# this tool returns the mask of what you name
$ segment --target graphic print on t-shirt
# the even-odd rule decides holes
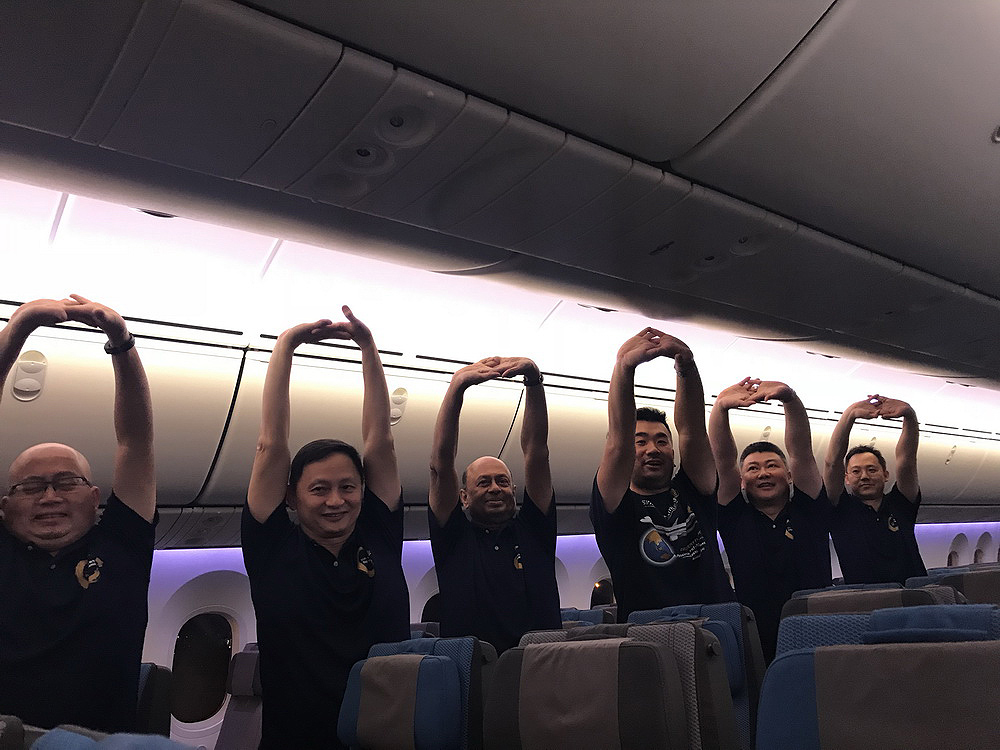
[[[655,566],[664,566],[672,564],[677,558],[698,559],[706,548],[706,543],[693,510],[685,503],[682,507],[676,490],[670,489],[670,502],[665,513],[661,512],[650,498],[644,496],[640,501],[640,511],[643,515],[639,518],[639,523],[645,525],[640,531],[639,542],[640,555],[648,563]]]

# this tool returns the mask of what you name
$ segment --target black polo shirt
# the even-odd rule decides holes
[[[128,731],[134,728],[138,690],[138,677],[148,613],[147,600],[155,528],[112,494],[100,520],[84,537],[53,555],[12,536],[5,527],[0,527],[0,675],[0,713],[16,715],[28,724],[49,728],[64,722],[108,732]]]
[[[927,575],[915,537],[915,524],[921,496],[919,491],[916,502],[910,502],[895,485],[884,497],[877,512],[858,498],[844,491],[832,513],[831,531],[845,583],[867,583],[898,582],[904,585],[907,578]]]
[[[673,478],[669,489],[655,495],[640,495],[628,489],[614,513],[607,512],[595,478],[592,493],[590,513],[598,545],[611,573],[618,610],[618,620],[625,623],[630,612],[686,604],[704,604],[731,601],[735,598],[722,562],[717,539],[717,507],[716,492],[703,496],[695,487],[682,467]]]
[[[371,644],[409,639],[409,609],[408,592],[401,565],[403,508],[391,512],[380,499],[366,488],[356,526],[337,557],[308,537],[290,518],[284,502],[261,524],[244,508],[242,523],[242,547],[256,615],[262,691],[262,748],[340,748],[336,723],[352,664],[366,657]]]
[[[738,601],[752,609],[755,614],[765,655],[768,660],[773,659],[782,606],[797,590],[830,586],[832,581],[829,542],[831,506],[823,488],[814,499],[796,487],[789,501],[774,520],[757,509],[740,493],[727,505],[719,507],[719,528],[733,575]]]
[[[518,513],[501,529],[486,529],[471,522],[459,503],[442,528],[429,509],[430,537],[440,591],[442,637],[472,635],[493,645],[499,653],[518,644],[521,636],[530,630],[560,629],[559,595],[555,576],[556,508],[554,497],[546,514],[542,514],[526,492]]]

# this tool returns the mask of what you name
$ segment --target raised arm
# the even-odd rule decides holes
[[[73,301],[67,301],[66,308],[68,318],[100,329],[108,338],[106,349],[111,355],[115,381],[114,422],[117,446],[113,474],[113,491],[122,502],[148,521],[153,521],[156,509],[156,482],[153,451],[152,405],[147,377],[132,337],[123,318],[116,311],[77,295],[71,295]]]
[[[453,376],[439,409],[433,437],[430,467],[429,505],[438,523],[444,525],[459,501],[459,481],[455,464],[458,446],[459,422],[465,391],[472,385],[500,377],[500,371],[497,367],[500,361],[500,357],[489,357],[458,370]]]
[[[525,399],[525,409],[520,438],[521,447],[525,462],[525,487],[528,495],[543,514],[548,512],[553,496],[548,444],[548,419],[546,399],[540,371],[532,360],[520,357],[504,357],[497,366],[502,376],[508,378],[523,375],[526,392]]]
[[[919,424],[914,409],[904,401],[876,396],[879,400],[879,415],[884,418],[903,418],[902,430],[895,449],[896,469],[896,486],[909,501],[916,502],[919,495],[919,484],[917,470],[917,453],[919,441]]]
[[[15,310],[8,323],[0,333],[0,394],[2,394],[9,373],[17,359],[26,340],[34,330],[41,326],[52,325],[69,320],[66,310],[67,304],[76,302],[72,300],[39,299],[22,305]]]
[[[401,490],[397,460],[391,428],[389,395],[382,363],[370,330],[352,312],[345,304],[343,311],[348,320],[346,327],[351,339],[361,348],[364,389],[362,420],[363,454],[366,484],[386,505],[391,510],[397,510],[401,501]]]
[[[341,326],[336,326],[326,319],[294,326],[283,332],[279,337],[270,357],[263,390],[261,423],[246,501],[251,514],[260,523],[266,521],[285,498],[291,460],[289,445],[289,387],[293,353],[296,347],[303,343],[320,341],[326,338],[346,338]]]
[[[750,406],[757,401],[757,388],[761,381],[747,377],[738,383],[723,389],[717,398],[710,415],[708,427],[708,433],[719,477],[718,502],[722,505],[728,505],[736,496],[742,485],[740,467],[738,461],[738,449],[730,426],[729,413],[730,409]]]
[[[785,418],[785,443],[792,479],[795,485],[810,497],[816,498],[823,486],[823,481],[818,468],[812,444],[811,429],[806,409],[794,390],[784,383],[776,381],[762,381],[758,387],[757,398],[762,402],[774,399],[782,402]]]
[[[672,339],[665,355],[674,357],[677,380],[674,414],[675,425],[678,433],[678,444],[682,466],[696,488],[703,494],[707,495],[716,491],[717,472],[706,428],[704,391],[700,375],[690,349],[682,342],[671,337],[665,337]]]
[[[823,480],[828,498],[833,505],[837,505],[845,486],[845,467],[844,458],[848,452],[851,429],[858,418],[873,419],[878,416],[878,405],[870,398],[855,403],[846,408],[834,429],[830,439],[825,461]]]

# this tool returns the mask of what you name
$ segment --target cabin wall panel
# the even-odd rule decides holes
[[[8,382],[0,411],[0,464],[7,466],[20,451],[39,442],[64,442],[82,451],[91,463],[94,481],[105,496],[112,488],[112,473],[115,445],[113,419],[114,379],[110,357],[103,352],[104,334],[62,329],[46,329],[29,337],[22,351],[39,350],[48,360],[42,392],[34,401],[20,401],[10,393],[14,383]],[[206,477],[225,423],[228,406],[235,389],[241,353],[216,349],[209,357],[139,339],[137,344],[152,392],[158,502],[163,505],[183,505],[194,501]]]

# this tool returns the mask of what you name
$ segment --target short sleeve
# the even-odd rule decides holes
[[[401,501],[396,510],[390,510],[383,501],[365,486],[364,493],[358,523],[366,535],[373,533],[378,534],[390,548],[397,551],[400,556],[402,552],[403,526],[403,505]]]
[[[734,529],[738,523],[740,517],[745,511],[747,503],[741,493],[738,493],[727,505],[719,505],[717,509],[718,526],[720,532],[726,533]]]
[[[435,558],[444,557],[457,548],[459,542],[465,533],[470,524],[460,503],[455,505],[444,526],[440,525],[432,510],[428,506],[428,520],[432,547]]]
[[[158,518],[158,511],[150,523],[124,503],[112,492],[107,501],[107,505],[98,524],[101,533],[115,539],[129,553],[150,563],[155,540],[155,528]]]
[[[294,525],[289,517],[287,505],[283,502],[278,505],[267,519],[262,523],[254,518],[248,506],[244,505],[241,522],[241,536],[244,560],[247,571],[251,576],[262,571],[278,548],[294,530]]]
[[[537,537],[545,544],[554,550],[557,533],[557,521],[555,495],[553,493],[548,512],[543,514],[525,490],[523,497],[521,508],[518,514],[523,528]]]

